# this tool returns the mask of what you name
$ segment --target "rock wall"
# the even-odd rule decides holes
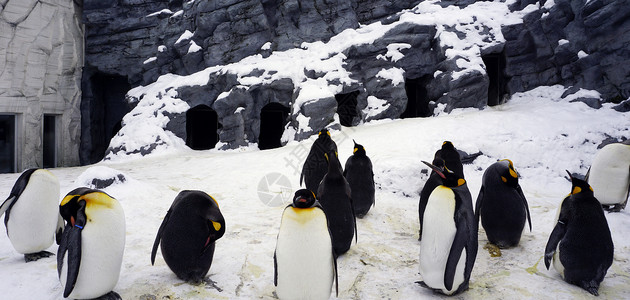
[[[618,102],[630,98],[630,23],[630,1],[626,0],[555,0],[544,2],[540,9],[526,16],[523,23],[507,26],[502,30],[505,38],[506,73],[510,78],[508,88],[510,93],[520,92],[544,85],[560,84],[599,91],[605,101]],[[527,1],[515,3],[514,9],[527,5]]]
[[[429,116],[436,108],[448,112],[455,108],[470,107],[481,108],[502,103],[512,94],[537,87],[556,84],[596,90],[602,94],[605,101],[620,101],[628,98],[630,54],[627,50],[630,22],[628,1],[578,0],[491,2],[468,0],[458,0],[435,2],[371,0],[335,1],[305,0],[160,1],[142,0],[85,1],[84,19],[87,37],[86,66],[84,74],[84,105],[90,102],[90,75],[103,73],[126,77],[130,87],[154,86],[160,76],[169,73],[179,75],[177,81],[202,72],[208,78],[201,83],[188,85],[176,84],[164,88],[156,97],[163,97],[176,90],[178,99],[190,107],[202,104],[215,110],[222,126],[219,130],[220,149],[234,148],[259,141],[261,107],[273,101],[292,108],[283,141],[304,139],[326,126],[339,126],[340,97],[356,98],[356,113],[345,119],[346,125],[356,125],[370,120],[406,116]],[[306,66],[298,71],[251,63],[253,59],[274,61],[274,54],[319,48],[326,56],[319,58],[337,66],[329,68]],[[185,111],[167,112],[157,106],[153,112],[170,120],[159,128],[187,141]],[[153,144],[131,149],[120,142],[110,145],[107,153],[146,153],[173,138],[169,135],[159,135]],[[365,42],[355,41],[353,34],[376,23],[387,30],[381,37]],[[145,92],[136,91],[127,95],[131,108],[143,101],[156,101]],[[581,99],[597,107],[600,99]],[[407,111],[412,104],[424,107],[414,112]],[[344,46],[335,47],[344,36],[348,36]],[[327,87],[325,92],[316,89],[323,81]],[[423,103],[414,104],[415,98],[422,98]]]
[[[0,112],[17,115],[17,171],[31,167],[42,167],[42,148],[43,114],[57,115],[57,166],[71,166],[79,164],[81,80],[81,70],[83,59],[83,32],[81,22],[81,7],[76,2],[68,0],[0,0]]]

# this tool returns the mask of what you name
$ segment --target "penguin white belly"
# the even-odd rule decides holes
[[[277,283],[276,294],[281,299],[330,299],[334,275],[334,265],[332,251],[332,244],[325,214],[321,209],[317,208],[296,209],[292,207],[287,207],[284,212],[277,241],[276,253],[277,271]]]
[[[557,247],[552,259],[552,261],[554,268],[558,272],[559,272],[563,279],[564,277],[564,267],[561,261],[560,260],[560,242]]]
[[[598,152],[593,161],[589,174],[588,182],[594,190],[594,194],[601,204],[608,205],[623,203],[626,199],[630,182],[630,146],[621,144],[609,144]]]
[[[125,220],[123,210],[119,203],[116,202],[115,206],[111,209],[100,209],[92,212],[81,234],[82,240],[81,251],[82,253],[78,276],[75,286],[68,298],[81,299],[87,299],[96,298],[113,290],[118,281],[122,262],[125,242]],[[63,287],[65,287],[67,276],[67,252],[66,254],[60,278]]]
[[[423,234],[420,246],[420,254],[419,258],[420,266],[420,273],[425,284],[434,289],[439,289],[446,294],[452,294],[464,280],[464,270],[466,259],[466,252],[463,250],[456,268],[452,290],[446,290],[444,283],[444,276],[447,262],[450,251],[456,232],[456,227],[454,219],[455,207],[455,196],[452,190],[439,185],[431,194],[428,200],[423,220]]]
[[[54,240],[54,236],[59,216],[59,198],[60,192],[59,183],[56,177],[48,171],[44,170],[37,170],[31,176],[28,183],[19,198],[14,204],[10,212],[10,216],[7,225],[8,236],[13,246],[19,253],[26,254],[40,252],[51,246]]]

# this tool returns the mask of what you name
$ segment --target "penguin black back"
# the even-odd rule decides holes
[[[572,182],[571,193],[562,200],[557,223],[551,233],[545,249],[545,264],[548,270],[552,259],[556,269],[563,270],[561,274],[567,282],[581,287],[594,295],[598,295],[598,289],[613,261],[614,247],[609,227],[602,208],[598,200],[594,197],[593,190],[586,181],[574,177],[568,172]]]
[[[179,193],[165,216],[156,236],[151,255],[151,262],[154,263],[158,245],[160,245],[162,256],[169,267],[180,279],[195,283],[203,281],[212,263],[216,240],[222,237],[225,232],[225,221],[214,198],[204,192],[187,190]]]
[[[518,182],[518,174],[514,168],[512,161],[508,160],[502,160],[492,164],[486,169],[482,178],[482,185],[476,203],[475,216],[478,223],[481,218],[481,223],[485,230],[489,242],[501,248],[515,247],[519,243],[526,220],[528,221],[531,232],[531,219],[526,199]]]
[[[347,252],[351,245],[353,237],[356,231],[356,219],[353,207],[350,187],[347,181],[343,176],[340,163],[338,159],[336,151],[329,151],[325,156],[329,162],[326,174],[319,185],[317,196],[328,218],[330,228],[333,242],[333,247],[337,256]]]
[[[456,174],[461,178],[464,178],[463,167],[460,154],[455,147],[452,142],[448,141],[444,141],[440,149],[436,151],[434,155],[434,159],[439,158],[443,159],[445,165],[448,169]]]
[[[351,196],[356,216],[360,218],[366,215],[370,208],[374,205],[375,199],[375,190],[374,177],[371,160],[366,154],[365,148],[361,145],[354,142],[354,154],[348,158],[345,165],[344,175],[350,186],[351,192]]]
[[[322,129],[319,133],[318,137],[313,144],[303,166],[300,179],[300,184],[304,183],[306,188],[317,194],[319,185],[327,170],[328,163],[324,155],[326,153],[330,151],[337,151],[337,146],[330,136],[330,132],[326,129]]]

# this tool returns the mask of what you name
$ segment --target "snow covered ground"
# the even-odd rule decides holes
[[[422,279],[418,273],[418,194],[428,176],[421,159],[430,161],[444,140],[451,140],[456,147],[469,153],[481,151],[482,155],[464,169],[472,195],[476,199],[484,169],[498,159],[510,158],[521,176],[520,183],[529,202],[534,232],[525,231],[519,247],[504,250],[501,257],[491,257],[483,247],[487,241],[482,228],[479,233],[479,253],[472,273],[469,290],[455,297],[459,299],[549,299],[576,299],[593,297],[582,289],[564,282],[554,270],[546,271],[543,260],[544,248],[553,225],[557,206],[570,189],[565,170],[585,174],[600,142],[608,137],[630,137],[630,113],[618,113],[606,105],[597,111],[583,104],[559,100],[563,87],[547,87],[515,95],[506,104],[481,110],[459,109],[430,118],[379,121],[331,132],[337,143],[342,164],[352,152],[352,138],[364,145],[373,162],[377,187],[376,204],[364,219],[358,219],[358,241],[339,261],[339,299],[418,299],[438,296],[414,283]],[[127,226],[126,246],[120,279],[115,289],[124,299],[231,299],[274,298],[273,271],[273,255],[281,214],[287,200],[299,186],[299,172],[314,138],[299,143],[294,141],[282,148],[260,151],[255,146],[231,151],[174,149],[166,153],[100,163],[95,166],[51,169],[61,182],[61,197],[96,174],[107,173],[109,167],[125,174],[127,181],[104,189],[119,200],[125,210]],[[191,285],[181,281],[169,270],[158,251],[155,267],[150,264],[151,248],[158,228],[168,208],[178,192],[185,189],[204,190],[217,199],[226,221],[226,234],[217,242],[214,260],[208,276],[215,284]],[[0,233],[0,289],[3,299],[61,299],[62,290],[56,273],[56,256],[28,263],[13,249],[7,236]],[[630,299],[630,210],[618,213],[606,214],[615,244],[614,262],[600,288],[600,299]],[[0,195],[6,197],[19,174],[0,174]],[[47,250],[56,253],[58,246],[54,245]]]

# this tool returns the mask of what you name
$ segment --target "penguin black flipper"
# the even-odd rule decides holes
[[[25,171],[19,176],[11,190],[9,196],[5,201],[0,208],[0,215],[5,214],[5,226],[6,228],[10,216],[10,212],[13,206],[19,198],[22,193],[25,189],[29,181],[30,177],[37,169],[36,168],[32,168]],[[8,227],[7,229],[7,235],[8,233]]]
[[[60,245],[62,240],[64,228],[64,222],[63,217],[59,213],[57,227],[55,234],[55,238],[57,245]]]
[[[158,247],[161,241],[162,234],[165,227],[169,220],[172,210],[173,209],[169,209],[160,226],[156,235],[151,254],[151,264],[154,265],[154,263]]]
[[[2,216],[6,211],[8,216],[9,212],[10,209],[18,198],[19,197],[10,195],[3,203],[0,207],[0,216]],[[6,228],[8,218],[5,218],[5,226]],[[7,234],[8,232],[8,227],[7,229]]]
[[[276,255],[276,251],[274,251],[274,257],[273,255],[274,263],[274,286],[277,286],[278,276],[277,259]],[[336,261],[335,264],[336,266]]]
[[[338,284],[339,286],[338,279],[338,273],[337,260],[337,256],[333,249],[332,253],[333,253],[334,272],[334,276],[336,292],[336,297],[338,297]]]
[[[475,219],[477,224],[479,223],[480,219],[481,210],[483,202],[484,196],[484,187],[482,186],[480,190],[479,194],[476,201],[475,208]]]
[[[517,185],[516,189],[521,198],[522,201],[526,209],[527,219],[529,225],[530,233],[532,230],[531,215],[529,210],[528,203],[522,190],[520,186],[521,185]]]
[[[467,238],[468,231],[466,222],[464,221],[466,217],[461,213],[457,213],[455,217],[457,227],[455,236],[453,240],[447,261],[445,269],[444,278],[444,285],[447,290],[452,290],[453,286],[454,278],[456,271],[458,262],[459,262],[462,253],[466,247],[468,243],[468,236]],[[469,260],[467,257],[467,261]]]
[[[551,261],[558,245],[558,244],[565,234],[567,229],[566,227],[566,223],[560,220],[559,220],[552,232],[546,245],[545,252],[545,265],[547,269],[549,269]]]
[[[82,245],[81,234],[86,222],[86,217],[85,210],[86,202],[82,200],[78,202],[79,208],[77,211],[77,216],[75,222],[75,224],[67,229],[67,260],[68,264],[67,273],[67,278],[63,296],[66,298],[71,294],[78,278],[81,259],[81,249]],[[60,255],[61,259],[63,260],[63,255]]]

